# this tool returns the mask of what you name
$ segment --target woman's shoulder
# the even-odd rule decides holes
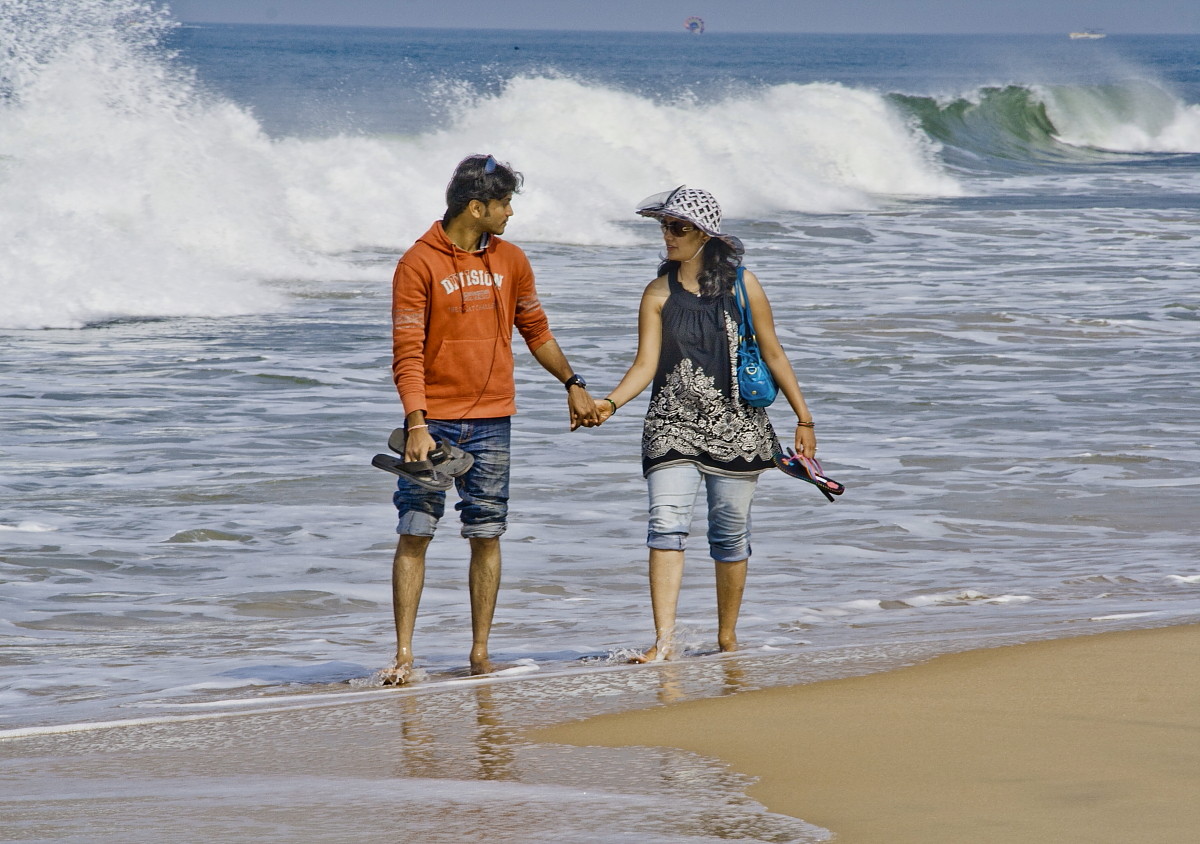
[[[757,283],[760,283],[757,275],[750,269],[744,266],[737,267],[742,273],[743,279]]]
[[[754,272],[747,268],[743,268],[742,278],[746,288],[747,294],[755,298],[766,295],[766,292],[759,278]]]
[[[644,295],[648,297],[663,298],[667,298],[670,293],[670,289],[668,276],[664,274],[655,279],[648,284],[644,291]]]

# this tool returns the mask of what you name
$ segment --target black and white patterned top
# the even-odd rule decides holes
[[[736,378],[737,338],[736,305],[731,295],[709,300],[688,292],[679,282],[675,270],[668,275],[669,295],[662,309],[662,343],[648,411],[644,423],[642,446],[644,475],[661,466],[690,463],[711,474],[733,475],[757,474],[773,467],[772,457],[780,448],[765,408],[752,408],[739,397]]]

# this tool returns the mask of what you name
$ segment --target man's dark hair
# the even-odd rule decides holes
[[[506,164],[498,162],[492,155],[473,155],[463,159],[458,165],[446,189],[446,212],[443,218],[444,225],[464,211],[471,200],[478,200],[486,204],[492,200],[498,200],[519,192],[523,182],[523,175]]]

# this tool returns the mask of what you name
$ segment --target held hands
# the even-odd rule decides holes
[[[568,406],[570,422],[570,430],[573,431],[580,427],[596,427],[603,421],[598,412],[597,402],[591,397],[586,388],[574,386],[568,392]]]
[[[578,420],[572,408],[572,422],[571,431],[579,427],[597,427],[614,414],[613,405],[607,399],[595,400],[585,392],[586,399],[590,406],[587,413],[579,415]]]

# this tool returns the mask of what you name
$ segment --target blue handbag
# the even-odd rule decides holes
[[[769,370],[763,362],[758,344],[743,278],[744,269],[739,266],[734,287],[735,299],[739,313],[739,330],[737,360],[738,389],[741,396],[751,407],[766,407],[772,404],[778,394],[778,388]]]

